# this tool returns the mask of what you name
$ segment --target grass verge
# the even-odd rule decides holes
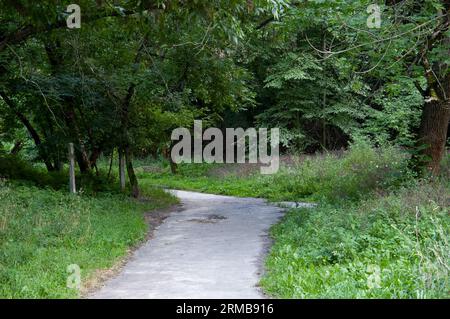
[[[96,270],[109,268],[124,256],[130,248],[141,242],[147,233],[147,226],[144,220],[144,212],[170,205],[177,201],[173,197],[158,189],[144,188],[144,194],[151,200],[141,201],[133,200],[123,195],[106,193],[99,193],[95,196],[80,195],[74,196],[60,191],[20,185],[7,185],[3,183],[0,187],[0,266],[0,298],[79,298],[79,290],[67,288],[68,266],[74,264],[81,268],[82,285],[91,280]]]
[[[443,183],[422,183],[402,189],[394,193],[340,206],[324,204],[313,210],[293,210],[286,215],[282,222],[273,228],[272,233],[275,243],[267,260],[267,273],[262,282],[264,289],[273,296],[287,298],[448,298],[450,289],[448,280],[450,256],[449,236],[450,222],[448,209],[450,188]]]

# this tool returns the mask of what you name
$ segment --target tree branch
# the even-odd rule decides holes
[[[15,103],[2,91],[0,91],[0,96],[6,104],[19,119],[26,128],[30,134],[34,141],[36,145],[37,146],[41,145],[42,142],[39,136],[39,135],[32,125],[30,121],[17,109]]]
[[[268,18],[260,23],[256,28],[258,30],[262,29],[263,28],[267,25],[274,21],[276,19],[273,16],[269,18]]]
[[[65,18],[56,22],[45,27],[37,27],[33,25],[28,25],[21,28],[3,37],[0,42],[0,52],[6,49],[7,45],[13,45],[22,43],[31,37],[43,33],[62,28],[67,26]],[[119,12],[106,12],[89,17],[83,18],[83,22],[87,23],[95,21],[103,18],[112,17],[129,16],[137,13],[133,11],[123,11]]]
[[[417,89],[423,97],[426,97],[427,95],[426,91],[424,90],[423,89],[418,81],[415,81],[413,82]]]

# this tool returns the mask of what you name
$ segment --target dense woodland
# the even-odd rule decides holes
[[[281,127],[284,152],[310,152],[343,148],[353,136],[367,136],[378,143],[393,142],[409,149],[413,155],[412,163],[419,171],[426,167],[436,174],[445,151],[450,114],[449,103],[450,81],[449,64],[449,0],[387,1],[381,6],[381,28],[368,28],[371,1],[80,1],[82,24],[80,29],[67,29],[66,1],[43,1],[39,2],[2,0],[0,8],[0,92],[2,153],[26,152],[30,160],[43,162],[49,171],[61,170],[66,159],[67,142],[75,142],[78,167],[83,174],[95,170],[98,158],[117,149],[125,154],[131,183],[136,184],[132,162],[133,156],[164,154],[170,146],[170,131],[179,126],[191,127],[194,119],[202,119],[212,126],[227,127]]]

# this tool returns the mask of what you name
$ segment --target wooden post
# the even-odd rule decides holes
[[[76,190],[75,171],[75,162],[74,147],[73,143],[69,143],[68,146],[69,167],[69,185],[70,193],[75,194],[76,194]]]
[[[120,187],[121,191],[125,191],[126,182],[125,177],[125,158],[124,153],[122,148],[119,148],[119,171]]]

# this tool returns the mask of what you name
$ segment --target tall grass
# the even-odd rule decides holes
[[[386,196],[381,195],[355,203],[349,203],[339,206],[324,204],[313,210],[295,210],[290,212],[279,225],[273,228],[275,244],[267,261],[268,272],[262,282],[265,289],[275,296],[289,298],[448,298],[450,289],[448,280],[450,256],[449,235],[449,188],[439,183],[420,183]]]
[[[237,165],[186,164],[180,166],[179,173],[175,175],[171,174],[167,165],[155,163],[151,164],[151,169],[140,168],[138,175],[144,184],[156,186],[192,190],[237,196],[266,198],[273,201],[287,200],[304,201],[315,201],[328,200],[334,202],[344,200],[356,200],[372,192],[387,190],[394,188],[406,183],[412,177],[407,168],[407,154],[396,147],[388,146],[381,148],[374,148],[367,141],[361,140],[351,145],[348,151],[339,154],[331,153],[299,158],[294,164],[282,165],[279,172],[273,175],[261,175],[257,166],[251,173],[230,169]],[[226,170],[228,165],[230,173],[217,175],[212,173],[219,168]]]
[[[326,200],[330,201],[355,200],[365,196],[374,191],[380,191],[401,185],[410,174],[407,168],[407,155],[396,147],[388,146],[376,149],[364,141],[358,141],[351,145],[349,150],[340,155],[328,154],[318,157],[307,159],[296,166],[274,177],[274,184],[278,184],[298,198],[308,198],[312,200]]]

